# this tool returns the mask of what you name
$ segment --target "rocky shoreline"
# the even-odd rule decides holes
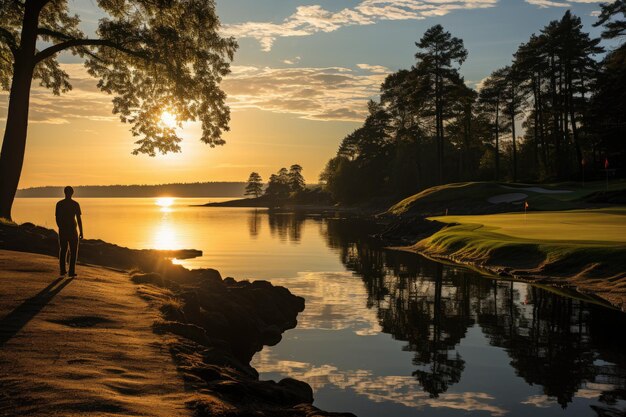
[[[237,281],[231,277],[222,279],[218,271],[212,269],[188,270],[171,262],[171,258],[198,256],[200,252],[191,250],[177,251],[135,250],[124,248],[98,240],[84,240],[80,248],[80,261],[96,265],[132,271],[131,278],[138,287],[139,295],[162,312],[162,319],[154,324],[154,331],[167,336],[171,355],[185,382],[185,388],[195,395],[186,405],[197,416],[237,416],[350,417],[351,413],[331,413],[320,410],[313,406],[313,392],[309,384],[289,378],[278,381],[260,381],[257,371],[249,364],[252,356],[266,345],[275,345],[281,340],[283,332],[296,326],[298,313],[304,310],[304,299],[294,295],[286,288],[273,285],[266,281]],[[54,255],[57,250],[57,236],[55,231],[26,223],[19,226],[8,223],[0,223],[0,249]]]

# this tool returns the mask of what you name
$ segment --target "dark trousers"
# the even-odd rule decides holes
[[[68,230],[59,230],[59,246],[60,248],[59,252],[60,270],[61,275],[66,273],[66,263],[68,256],[68,246],[69,248],[69,274],[74,276],[78,249],[78,234],[75,228]]]

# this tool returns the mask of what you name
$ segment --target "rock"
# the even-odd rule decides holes
[[[304,382],[291,378],[285,378],[278,382],[278,385],[289,392],[293,397],[298,399],[298,404],[303,403],[313,403],[313,391],[310,385]]]

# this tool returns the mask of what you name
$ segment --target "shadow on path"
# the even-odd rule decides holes
[[[12,338],[32,319],[64,288],[73,281],[73,278],[64,279],[63,277],[58,278],[34,296],[26,300],[1,320],[0,321],[0,347],[4,346],[4,344]]]

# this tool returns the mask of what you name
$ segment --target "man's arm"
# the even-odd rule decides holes
[[[55,209],[55,217],[56,223],[58,228],[60,228],[59,213],[59,205],[57,202]]]
[[[76,216],[79,229],[79,238],[82,239],[83,239],[83,227],[82,223],[81,214],[77,214]]]
[[[79,229],[79,239],[83,239],[83,232],[82,217],[81,219],[82,212],[79,204],[77,202],[76,204],[76,216],[77,222]]]

